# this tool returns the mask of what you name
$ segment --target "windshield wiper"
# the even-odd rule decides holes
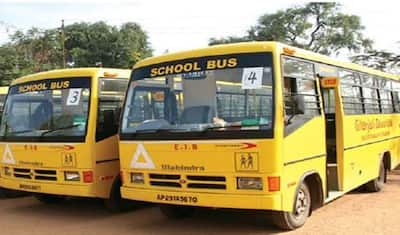
[[[69,129],[73,128],[83,125],[81,124],[73,124],[75,125],[66,126],[54,129],[49,130],[41,133],[40,137],[41,135],[41,137],[44,136],[44,135],[55,131]]]
[[[152,129],[140,129],[135,131],[135,133],[158,133],[175,132],[186,131],[190,131],[190,129],[182,128],[156,128]]]
[[[228,124],[226,125],[218,125],[206,126],[203,128],[199,130],[201,131],[216,130],[220,129],[231,128],[236,128],[257,127],[261,127],[270,126],[270,124],[254,124],[250,125],[234,124]]]
[[[12,134],[10,135],[14,134],[18,134],[32,132],[37,131],[33,129],[28,129],[30,130],[24,130],[12,132],[7,132],[6,135]]]
[[[153,129],[141,129],[134,131],[137,133],[154,133],[167,132],[171,131],[171,129],[163,128],[155,128]]]

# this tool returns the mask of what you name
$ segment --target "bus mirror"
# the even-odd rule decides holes
[[[336,88],[338,86],[339,80],[337,77],[324,77],[320,79],[321,83],[321,86],[324,88]]]

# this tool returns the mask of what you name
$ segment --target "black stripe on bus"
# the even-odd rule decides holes
[[[382,142],[398,138],[400,138],[400,136],[396,136],[388,138],[381,140],[377,141],[363,144],[353,146],[345,148],[344,147],[344,151],[353,149],[362,147],[373,144]]]
[[[305,158],[301,159],[288,162],[284,163],[284,166],[291,165],[289,164],[294,164],[300,162],[314,159],[326,156],[325,152],[324,154],[321,154]]]
[[[96,161],[96,164],[98,164],[114,161],[119,161],[119,158],[114,158],[116,159],[110,159],[104,160]]]

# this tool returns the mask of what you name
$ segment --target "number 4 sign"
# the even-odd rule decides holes
[[[242,89],[257,89],[262,88],[262,87],[263,67],[256,67],[252,68],[245,68],[243,69],[242,82]]]
[[[81,90],[83,89],[77,88],[73,89],[70,89],[69,92],[67,99],[66,105],[70,106],[74,105],[78,105],[80,100],[81,94]]]

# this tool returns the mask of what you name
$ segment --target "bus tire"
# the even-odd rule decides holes
[[[65,197],[56,195],[44,194],[35,194],[34,197],[40,202],[46,204],[58,204],[64,201],[65,199]]]
[[[162,214],[168,218],[175,219],[180,219],[184,218],[189,217],[194,213],[194,208],[189,206],[183,206],[165,205],[160,205],[160,207],[159,207]]]
[[[116,213],[126,211],[132,207],[133,207],[133,202],[130,201],[122,198],[120,188],[122,184],[120,177],[117,177],[114,181],[111,187],[110,191],[109,198],[104,199],[104,204],[107,209],[111,212]]]
[[[275,225],[282,229],[289,230],[293,230],[302,226],[303,226],[307,219],[310,214],[311,208],[311,197],[310,192],[307,185],[303,181],[300,186],[297,190],[295,199],[293,207],[293,211],[289,212],[282,211],[276,212],[273,216],[273,221]]]
[[[379,170],[379,174],[378,177],[370,181],[365,184],[365,187],[368,192],[378,192],[382,190],[384,186],[384,184],[386,180],[386,170],[383,161],[381,161]]]

